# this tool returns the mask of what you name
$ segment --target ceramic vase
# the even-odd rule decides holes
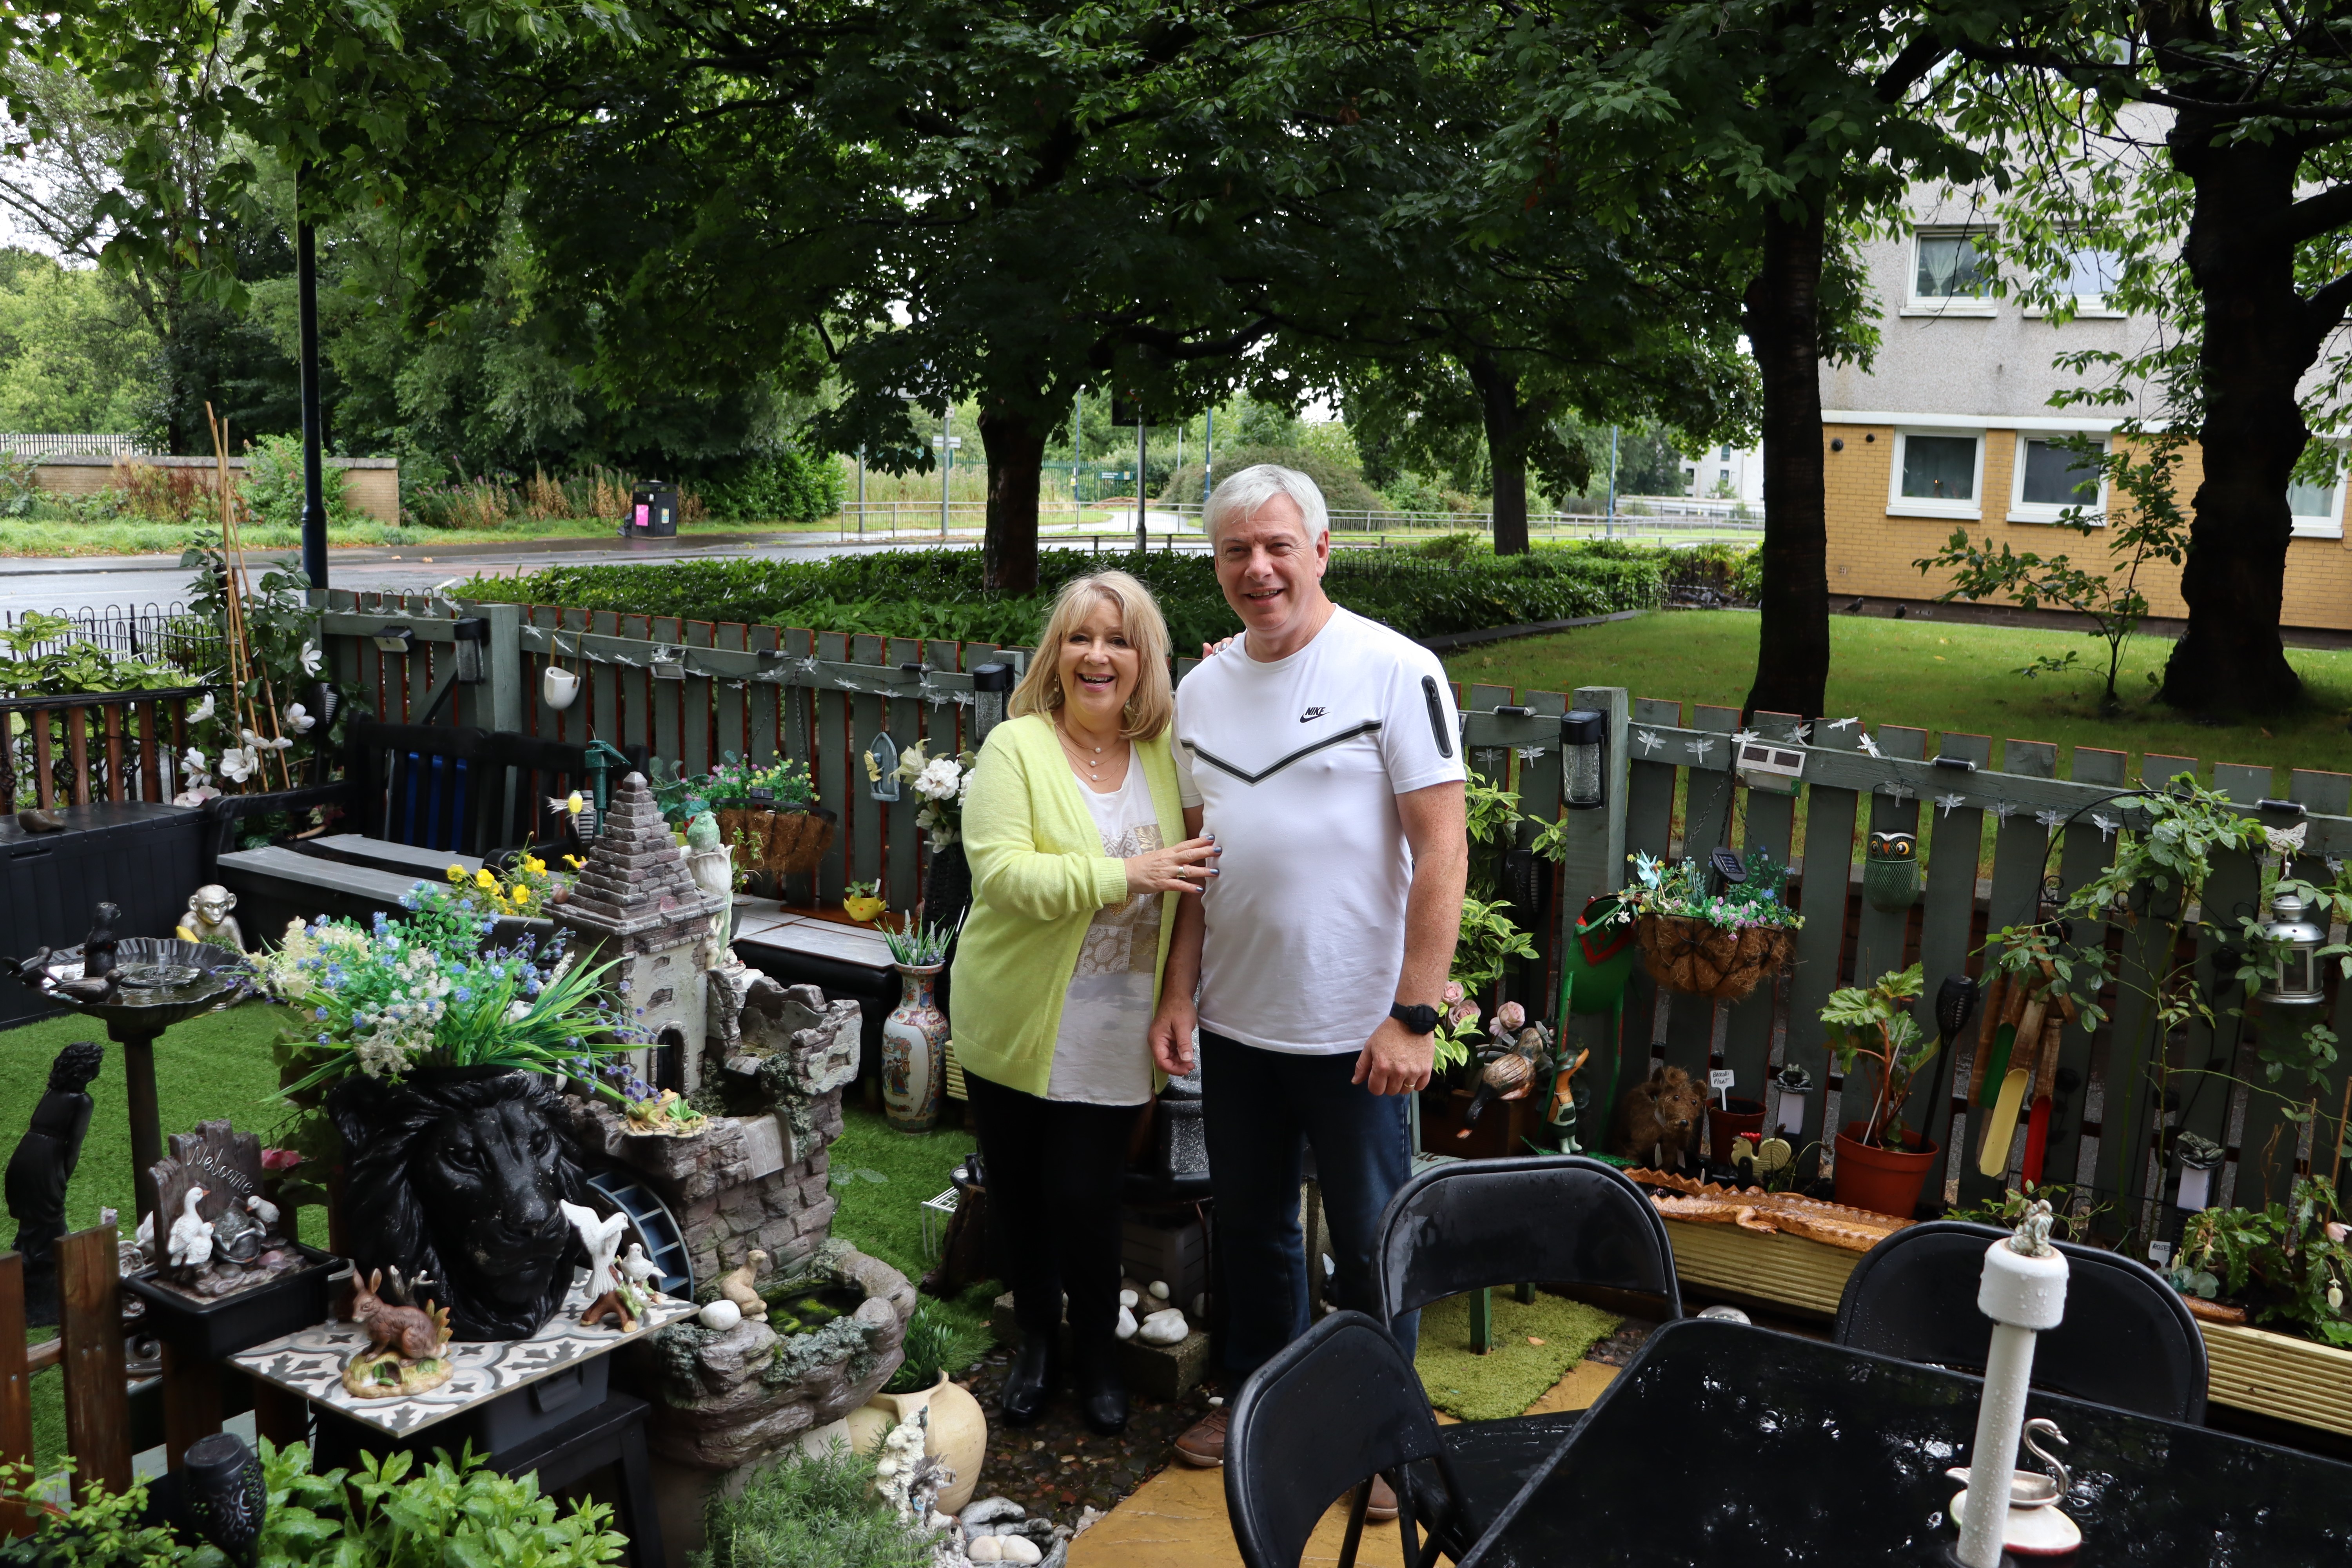
[[[947,1018],[935,1003],[932,986],[943,965],[913,966],[898,964],[904,988],[902,1001],[885,1019],[881,1047],[883,1091],[887,1119],[898,1130],[910,1132],[929,1131],[936,1125],[945,1075],[943,1054],[949,1034]]]
[[[970,1391],[951,1381],[944,1371],[929,1389],[905,1394],[878,1394],[866,1405],[845,1417],[853,1452],[870,1456],[891,1428],[913,1417],[918,1411],[927,1411],[925,1453],[944,1462],[954,1474],[953,1483],[940,1492],[935,1507],[945,1513],[959,1513],[973,1495],[985,1455],[987,1426],[982,1406]]]
[[[568,710],[578,696],[581,681],[577,674],[551,664],[542,672],[542,700],[546,707],[558,711]]]

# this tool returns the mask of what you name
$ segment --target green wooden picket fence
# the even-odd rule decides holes
[[[1575,1018],[1571,1037],[1596,1049],[1588,1081],[1623,1090],[1657,1062],[1733,1073],[1737,1096],[1774,1101],[1767,1081],[1786,1062],[1804,1066],[1813,1081],[1799,1145],[1809,1150],[1840,1122],[1842,1092],[1817,1018],[1830,990],[1917,962],[1926,969],[1919,1020],[1931,1036],[1933,994],[1945,975],[1980,973],[1983,931],[2031,919],[2046,883],[2075,889],[2112,856],[2119,792],[2195,771],[2253,815],[2275,789],[2271,769],[2152,755],[2127,779],[2125,752],[2077,747],[2062,779],[2055,747],[2026,739],[2002,742],[1997,771],[1990,738],[1843,720],[1813,726],[1799,742],[1795,720],[1759,714],[1754,729],[1803,752],[1805,782],[1796,796],[1747,788],[1732,770],[1737,710],[1643,699],[1597,686],[1569,694],[1474,684],[1461,689],[1464,752],[1480,775],[1519,794],[1522,845],[1563,811],[1559,715],[1572,705],[1610,714],[1612,774],[1605,808],[1569,814],[1566,854],[1543,897],[1540,963],[1514,966],[1505,989],[1547,1018],[1558,1005],[1559,945],[1588,898],[1623,885],[1629,851],[1675,857],[1727,844],[1796,864],[1790,899],[1806,917],[1791,963],[1777,980],[1730,1005],[1664,994],[1637,973],[1616,1039],[1608,1017]],[[420,721],[451,675],[454,618],[478,615],[489,626],[483,680],[454,686],[433,719],[565,741],[639,744],[697,773],[728,753],[803,761],[842,826],[812,896],[835,903],[846,881],[878,880],[892,908],[910,908],[920,891],[924,852],[912,800],[874,801],[862,762],[877,732],[936,752],[974,741],[971,670],[989,661],[1024,662],[1025,650],[533,605],[478,605],[336,591],[322,608],[333,678],[385,720]],[[2168,1122],[2210,1137],[2226,1150],[2214,1200],[2260,1203],[2313,1163],[2314,1121],[2293,1120],[2294,1101],[2254,1087],[2256,1031],[2234,1019],[2151,1043],[2145,1005],[2128,991],[2111,1000],[2109,1027],[2067,1030],[2042,1180],[2076,1186],[2078,1205],[2106,1205],[2103,1225],[2147,1230],[2165,1185],[2158,1131]],[[1962,1105],[1975,1049],[1975,1026],[1916,1084],[1907,1120],[1945,1152],[1928,1195],[1972,1203],[2004,1185],[1975,1173],[1983,1109]],[[2326,878],[2325,860],[2352,854],[2352,775],[2296,771],[2284,791],[2310,824],[2298,874]],[[1917,831],[1927,847],[1924,893],[1911,910],[1890,914],[1861,898],[1861,831]],[[2262,868],[2236,855],[2218,867],[2206,893],[2218,910],[2255,908]],[[541,677],[551,659],[582,674],[582,694],[562,712],[541,700]],[[2156,1102],[2153,1052],[2185,1075],[2177,1109]],[[2333,1130],[2345,1079],[2341,1064],[2318,1099],[2321,1128]],[[411,628],[412,652],[383,653],[373,636],[391,624]],[[1601,1142],[1608,1108],[1597,1103],[1584,1123],[1587,1143]],[[2147,939],[2118,925],[2105,934],[2120,951]],[[2352,1033],[2341,994],[2330,1010],[2338,1034]],[[2122,960],[2144,970],[2153,955],[2128,949]],[[2025,1141],[2011,1139],[2011,1177]]]

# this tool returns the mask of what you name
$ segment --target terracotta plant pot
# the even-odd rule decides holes
[[[1722,1001],[1737,1001],[1748,995],[1761,979],[1787,958],[1793,932],[1784,928],[1757,926],[1730,930],[1691,918],[1645,915],[1637,921],[1636,933],[1648,973],[1656,983],[1672,991]]]
[[[878,1394],[866,1405],[845,1416],[853,1452],[869,1457],[890,1429],[927,1409],[925,1453],[942,1460],[955,1474],[954,1483],[940,1494],[935,1506],[943,1512],[957,1513],[972,1499],[984,1458],[987,1429],[984,1413],[975,1396],[943,1373],[932,1387],[908,1394]]]
[[[837,815],[826,807],[815,806],[805,810],[773,812],[766,842],[763,868],[774,875],[808,875],[815,872],[832,846],[835,835]]]
[[[1711,1163],[1719,1166],[1730,1164],[1733,1141],[1739,1133],[1760,1134],[1765,1113],[1763,1105],[1758,1101],[1732,1096],[1729,1100],[1730,1110],[1727,1110],[1718,1103],[1710,1101],[1707,1111]]]
[[[1934,1164],[1939,1149],[1907,1129],[1905,1132],[1906,1151],[1898,1152],[1859,1140],[1865,1123],[1852,1121],[1835,1139],[1834,1199],[1837,1203],[1908,1220],[1915,1216],[1924,1179]]]

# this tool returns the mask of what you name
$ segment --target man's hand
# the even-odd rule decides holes
[[[1171,1077],[1184,1077],[1192,1071],[1196,1062],[1193,1036],[1197,1022],[1196,1008],[1189,996],[1179,996],[1171,991],[1164,995],[1150,1026],[1148,1036],[1153,1058],[1160,1069]]]
[[[1432,1078],[1434,1035],[1411,1036],[1400,1022],[1391,1017],[1381,1022],[1359,1057],[1351,1082],[1367,1085],[1372,1094],[1385,1096],[1413,1092],[1426,1087]],[[1159,1026],[1155,1020],[1153,1034],[1156,1049]]]

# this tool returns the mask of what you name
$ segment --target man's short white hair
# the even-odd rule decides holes
[[[1274,464],[1258,464],[1240,470],[1218,484],[1208,499],[1204,510],[1204,531],[1213,547],[1221,526],[1228,519],[1245,520],[1276,495],[1286,495],[1297,505],[1305,522],[1307,543],[1328,532],[1328,509],[1318,484],[1304,472]]]

